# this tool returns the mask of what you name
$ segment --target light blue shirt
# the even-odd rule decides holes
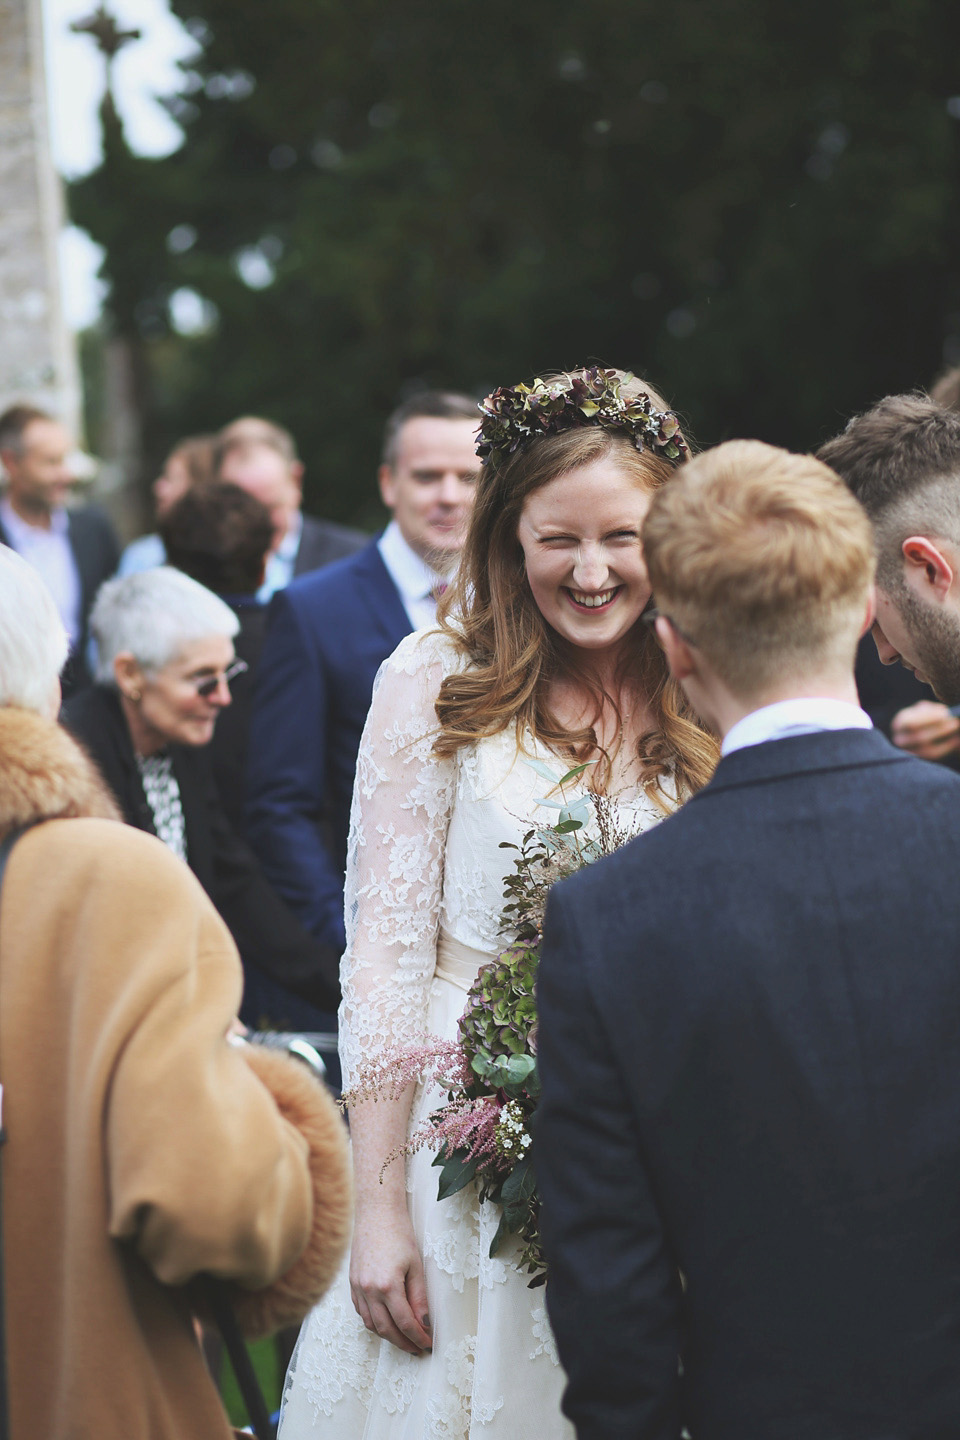
[[[257,593],[257,599],[262,603],[267,603],[277,591],[286,587],[294,577],[295,566],[301,540],[303,527],[303,512],[297,511],[291,520],[288,530],[278,548],[267,556],[264,581]]]
[[[117,572],[120,577],[166,565],[166,555],[164,543],[159,534],[147,534],[131,542],[123,551]]]
[[[873,723],[868,715],[856,704],[831,698],[803,697],[773,703],[753,711],[731,727],[722,741],[721,754],[725,756],[739,749],[791,736],[830,730],[855,729],[873,729]]]
[[[29,524],[16,513],[6,495],[0,501],[0,520],[13,549],[39,573],[52,596],[72,646],[79,640],[81,626],[82,592],[81,580],[69,538],[67,509],[61,507],[52,511],[50,529]]]

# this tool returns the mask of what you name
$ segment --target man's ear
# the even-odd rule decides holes
[[[289,469],[290,478],[295,485],[302,497],[303,491],[304,463],[298,460],[291,462]]]
[[[396,501],[395,479],[393,469],[389,464],[382,464],[378,471],[378,483],[382,500],[386,508],[392,511],[395,507]]]
[[[947,598],[955,577],[954,563],[938,542],[924,536],[914,535],[904,540],[901,549],[905,565],[905,580],[912,589],[925,591],[941,603]]]
[[[695,668],[694,659],[690,646],[674,628],[666,616],[660,615],[655,622],[655,629],[664,652],[671,676],[678,681],[682,681],[693,673]]]
[[[876,587],[872,583],[868,591],[866,607],[863,622],[860,629],[859,636],[862,639],[872,628],[876,619]]]

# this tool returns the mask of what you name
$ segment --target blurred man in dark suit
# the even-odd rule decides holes
[[[303,467],[290,432],[264,419],[251,416],[235,420],[219,434],[214,466],[219,480],[241,486],[266,505],[273,519],[274,534],[265,577],[258,594],[264,602],[295,578],[359,551],[370,538],[357,530],[302,514]]]
[[[234,830],[242,835],[244,825],[243,800],[252,702],[267,625],[267,606],[257,598],[273,536],[273,524],[267,507],[246,490],[218,480],[187,491],[161,520],[160,532],[170,564],[211,590],[232,609],[241,626],[233,639],[235,656],[248,667],[230,682],[231,704],[220,711],[208,750],[210,765],[222,809]],[[284,1026],[303,1029],[330,1029],[332,1023],[300,987],[286,988],[282,973],[270,976],[262,968],[246,967],[243,1018],[257,1025],[265,1017]],[[334,1080],[340,1075],[335,1056],[328,1057]]]
[[[275,596],[254,699],[248,768],[247,833],[273,883],[312,932],[343,951],[343,883],[348,823],[357,753],[378,667],[408,632],[434,623],[437,597],[456,563],[473,500],[476,473],[475,436],[479,421],[476,402],[456,394],[425,392],[404,403],[388,420],[379,479],[382,498],[393,516],[385,532],[357,554],[295,581]]]
[[[86,660],[89,613],[99,585],[116,571],[120,553],[117,539],[106,515],[94,505],[68,509],[66,503],[75,479],[69,464],[70,440],[66,430],[53,416],[32,406],[21,404],[10,407],[0,418],[0,456],[7,482],[0,504],[0,542],[18,552],[41,575],[52,595],[69,637],[71,651],[62,677],[65,696],[90,680]]]
[[[214,776],[225,813],[238,833],[243,832],[243,794],[252,696],[266,632],[267,606],[257,598],[274,534],[269,510],[250,493],[229,483],[214,481],[187,491],[160,520],[160,532],[168,562],[220,597],[234,612],[241,626],[234,638],[235,655],[248,667],[230,683],[231,703],[219,716],[209,750]]]
[[[538,1056],[544,1093],[533,1140],[550,1274],[545,1298],[569,1381],[563,1408],[587,1440],[809,1440],[945,1440],[960,1433],[960,801],[960,778],[892,747],[858,706],[852,669],[857,640],[872,618],[873,545],[868,520],[839,479],[818,461],[754,442],[731,442],[692,460],[654,495],[642,538],[658,612],[651,616],[674,678],[724,741],[714,779],[663,824],[556,888],[549,900],[539,982]]]

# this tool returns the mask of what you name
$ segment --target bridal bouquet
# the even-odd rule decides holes
[[[475,1180],[481,1200],[501,1206],[501,1219],[489,1251],[494,1256],[508,1235],[516,1234],[523,1245],[519,1264],[531,1275],[530,1288],[544,1284],[546,1274],[539,1233],[539,1200],[531,1158],[531,1123],[541,1094],[536,1055],[537,1016],[534,992],[547,896],[551,886],[632,838],[619,826],[615,806],[605,797],[590,793],[568,803],[563,790],[589,767],[580,764],[558,779],[541,761],[527,761],[562,797],[537,802],[559,812],[554,823],[527,831],[519,846],[505,843],[501,848],[517,851],[511,872],[506,876],[500,931],[511,938],[497,958],[481,968],[468,994],[456,1041],[424,1044],[388,1061],[386,1082],[383,1070],[362,1077],[344,1100],[348,1103],[389,1088],[395,1095],[410,1082],[429,1081],[447,1092],[447,1098],[385,1163],[425,1147],[438,1150],[434,1164],[440,1168],[438,1199],[448,1198]],[[592,810],[596,817],[596,837],[582,834]]]

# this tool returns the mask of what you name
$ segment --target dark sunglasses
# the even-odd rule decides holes
[[[203,698],[210,698],[217,690],[222,680],[229,687],[230,683],[240,675],[246,672],[249,666],[242,660],[236,660],[226,671],[192,682],[197,695]]]

